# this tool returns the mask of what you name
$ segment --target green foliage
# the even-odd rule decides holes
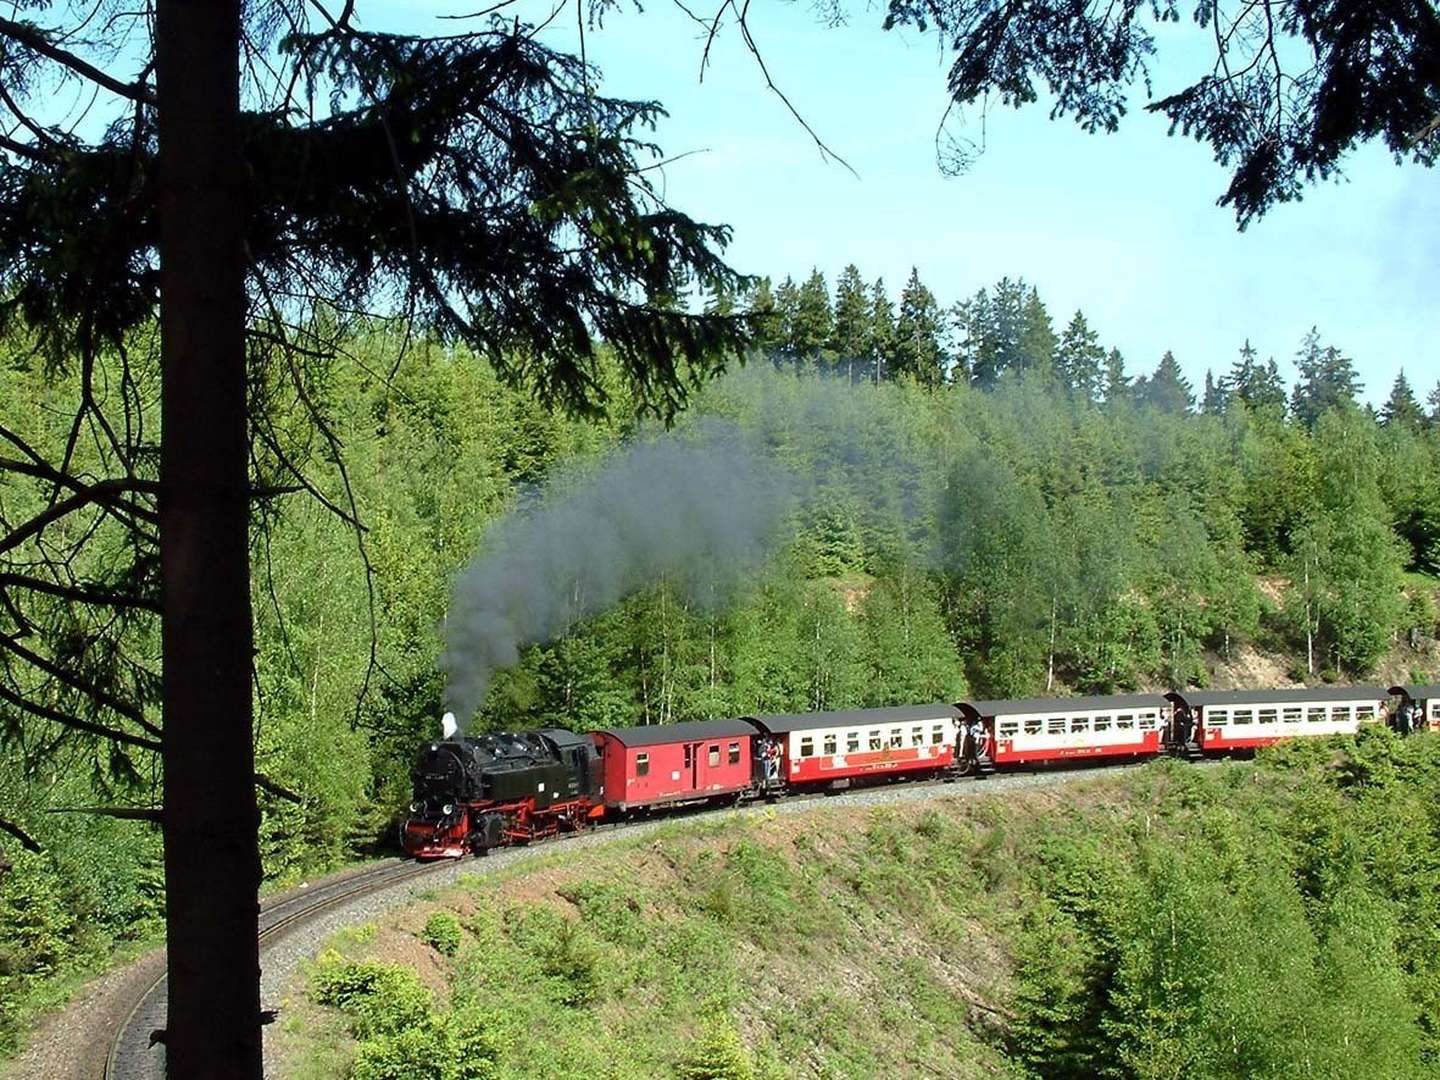
[[[755,1080],[756,1074],[747,1049],[732,1025],[720,1020],[710,1023],[694,1047],[683,1060],[677,1074],[683,1080]]]
[[[421,935],[422,940],[444,956],[453,958],[459,950],[462,938],[462,929],[458,919],[452,913],[445,911],[436,911],[427,919]]]
[[[322,954],[310,974],[310,995],[316,1003],[336,1008],[350,1020],[351,1030],[358,1041],[349,1080],[492,1080],[499,1075],[495,1065],[502,1046],[492,1018],[474,1009],[435,1011],[432,997],[410,970],[374,961],[349,961],[333,951]]]

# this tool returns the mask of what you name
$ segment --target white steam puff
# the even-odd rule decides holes
[[[544,498],[533,509],[508,513],[486,531],[483,552],[459,575],[445,629],[446,646],[440,662],[447,675],[446,704],[465,727],[482,705],[494,672],[517,662],[521,647],[561,635],[576,621],[604,609],[667,574],[693,593],[694,602],[707,603],[766,558],[773,535],[791,502],[793,483],[785,472],[750,448],[734,426],[712,419],[685,436],[673,433],[620,450],[578,488]]]

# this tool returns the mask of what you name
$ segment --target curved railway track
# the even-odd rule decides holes
[[[349,876],[312,887],[303,894],[285,896],[262,907],[259,933],[263,963],[265,948],[306,923],[350,901],[431,875],[449,881],[465,868],[501,867],[526,857],[529,852],[544,853],[549,844],[500,849],[483,860],[452,860],[421,864],[390,858]],[[874,786],[833,794],[793,795],[772,806],[763,804],[716,811],[694,811],[709,819],[764,811],[797,812],[822,806],[853,805],[865,806],[932,798],[942,789],[959,795],[978,795],[1126,772],[1144,764],[1099,767],[1087,762],[1071,767],[1029,772],[1014,772],[976,781],[961,780],[957,785],[943,779]],[[164,1080],[163,1048],[150,1046],[150,1033],[165,1026],[166,980],[163,971],[139,996],[112,1034],[103,1074],[105,1080]],[[591,830],[571,835],[597,842],[643,832],[695,814],[685,813]]]
[[[259,918],[259,938],[262,953],[266,945],[319,914],[346,902],[435,872],[444,864],[418,864],[397,859],[389,859],[337,880],[323,883],[297,895],[288,895],[263,906]],[[140,995],[113,1034],[103,1072],[104,1080],[162,1080],[164,1073],[163,1047],[151,1045],[150,1034],[165,1025],[167,980],[163,971]]]

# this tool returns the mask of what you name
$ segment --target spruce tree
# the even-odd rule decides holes
[[[1062,382],[1074,396],[1088,400],[1098,400],[1102,390],[1102,369],[1106,359],[1105,350],[1100,346],[1097,333],[1090,328],[1082,312],[1077,310],[1062,335],[1057,353],[1056,368]]]
[[[1130,378],[1124,374],[1124,358],[1117,348],[1112,348],[1106,356],[1104,368],[1104,400],[1106,404],[1114,404],[1126,399],[1131,395]]]
[[[1049,375],[1057,371],[1057,353],[1061,344],[1057,339],[1049,314],[1036,288],[1032,287],[1026,296],[1021,315],[1021,327],[1018,346],[1018,362],[1026,370]]]
[[[1433,388],[1427,397],[1427,403],[1430,408],[1429,418],[1432,424],[1440,425],[1440,381],[1437,381],[1435,388]]]
[[[791,346],[796,367],[824,370],[830,366],[833,356],[829,349],[834,327],[830,297],[824,275],[816,268],[797,291],[794,318],[791,327]]]
[[[1194,409],[1195,399],[1191,385],[1183,376],[1172,352],[1166,350],[1155,372],[1145,383],[1143,392],[1137,392],[1137,398],[1163,411],[1180,414],[1187,413]]]
[[[746,300],[746,312],[751,332],[752,347],[764,356],[773,357],[783,346],[784,330],[783,321],[772,286],[771,279],[767,276],[754,281]]]
[[[1256,352],[1247,338],[1240,350],[1240,355],[1225,381],[1231,396],[1252,410],[1275,407],[1283,408],[1285,403],[1285,389],[1273,357],[1263,366],[1258,363]]]
[[[871,302],[859,271],[853,263],[845,267],[837,283],[834,301],[832,338],[829,347],[835,358],[837,369],[843,372],[848,381],[853,382],[865,375],[873,339]]]
[[[779,345],[771,358],[776,367],[794,367],[799,355],[796,330],[799,317],[799,291],[792,278],[788,274],[775,291],[775,304],[779,335]]]
[[[873,383],[894,378],[894,363],[895,331],[893,306],[882,278],[877,278],[871,288],[871,302],[869,371],[868,376]]]
[[[1225,379],[1215,380],[1211,371],[1206,369],[1204,392],[1201,407],[1201,412],[1206,415],[1219,416],[1227,410],[1230,393]]]
[[[1321,415],[1340,404],[1353,404],[1362,388],[1352,361],[1333,346],[1324,345],[1316,327],[1312,327],[1303,340],[1297,355],[1298,379],[1291,393],[1291,411],[1296,420],[1308,428],[1313,428]]]
[[[937,386],[945,379],[944,354],[940,341],[942,326],[939,306],[933,294],[920,280],[917,268],[912,267],[912,272],[901,294],[899,310],[895,326],[894,362],[897,372],[908,373],[924,386]]]
[[[1396,426],[1413,430],[1417,429],[1424,423],[1424,415],[1417,401],[1402,369],[1398,374],[1388,400],[1382,408],[1380,414],[1380,423],[1385,426]]]
[[[971,317],[971,302],[965,298],[954,302],[945,314],[951,366],[951,380],[957,384],[969,384],[974,380],[975,346]]]

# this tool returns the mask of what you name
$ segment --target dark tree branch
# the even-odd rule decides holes
[[[0,699],[23,711],[85,733],[112,740],[121,744],[159,753],[163,746],[157,740],[134,735],[116,728],[80,718],[28,700],[0,683]]]
[[[137,596],[111,592],[105,589],[88,586],[69,586],[12,572],[0,572],[0,590],[16,588],[53,596],[79,604],[126,609],[135,609],[157,614],[161,613],[159,602]]]
[[[58,47],[50,39],[46,31],[31,24],[0,18],[0,36],[5,36],[33,52],[60,64],[71,71],[122,97],[152,105],[156,102],[153,92],[144,83],[126,83],[95,67],[72,53]]]
[[[0,541],[0,554],[13,550],[54,522],[87,505],[98,503],[108,507],[118,507],[126,511],[148,519],[155,519],[155,513],[115,497],[117,493],[137,490],[137,481],[107,480],[83,487],[69,498],[57,501],[48,509],[12,531]],[[142,533],[145,538],[154,542],[154,538]]]
[[[25,661],[73,689],[91,698],[97,703],[112,710],[158,738],[162,736],[161,729],[146,719],[141,708],[134,704],[120,699],[104,689],[59,666],[52,661],[20,644],[15,638],[0,632],[0,647],[4,647]]]
[[[160,824],[163,820],[163,808],[119,807],[91,806],[93,807],[70,807],[52,808],[47,812],[59,814],[83,814],[108,817],[124,820],[140,820]]]
[[[36,854],[43,853],[41,845],[15,824],[3,818],[0,818],[0,830],[11,835],[27,850]]]
[[[304,801],[300,795],[284,787],[272,780],[262,773],[255,772],[255,783],[260,789],[285,800],[296,804],[303,805]]]

